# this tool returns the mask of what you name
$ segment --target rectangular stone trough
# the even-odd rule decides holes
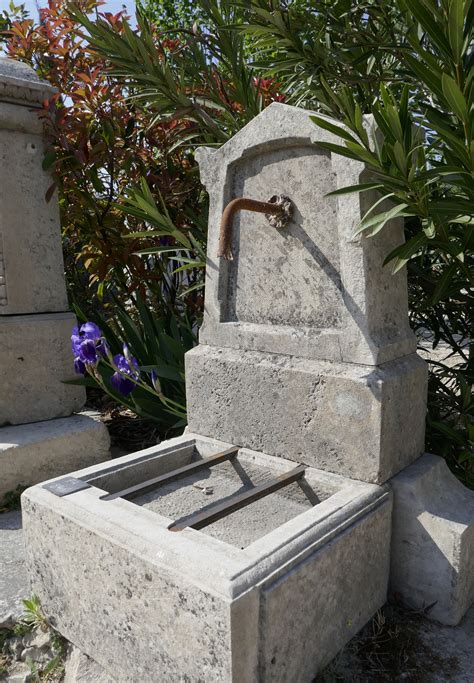
[[[241,448],[218,463],[138,491],[122,491],[233,447],[229,444],[189,433],[155,447],[71,474],[28,489],[23,495],[24,526],[32,591],[39,596],[46,616],[63,635],[100,663],[115,680],[140,683],[156,681],[273,681],[310,681],[385,602],[390,558],[391,495],[388,489],[306,467],[303,474],[294,462]],[[218,504],[222,508],[238,495],[256,500],[229,513],[210,516]],[[261,498],[255,495],[271,483],[273,492]]]

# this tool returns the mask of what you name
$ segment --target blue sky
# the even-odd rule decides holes
[[[105,5],[100,9],[103,11],[119,12],[125,4],[128,12],[131,16],[134,16],[135,0],[106,0]],[[37,12],[36,8],[37,4],[36,0],[15,0],[16,5],[24,4],[29,11],[31,17],[37,18]],[[7,9],[10,3],[10,0],[0,0],[0,10]],[[47,4],[47,0],[38,0],[38,3],[40,7]]]

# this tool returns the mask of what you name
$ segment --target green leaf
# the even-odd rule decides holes
[[[310,116],[311,121],[321,128],[325,129],[334,134],[338,137],[342,138],[350,142],[357,143],[356,139],[351,135],[350,135],[346,129],[338,125],[336,125],[327,119],[314,115]]]
[[[187,295],[193,291],[195,291],[204,287],[204,283],[197,283],[188,288],[182,292],[178,297],[182,298]]]
[[[457,461],[462,464],[463,463],[470,460],[474,459],[474,455],[472,451],[465,450],[460,453],[457,458]]]
[[[393,152],[396,163],[398,168],[404,177],[406,177],[408,173],[408,160],[405,154],[405,151],[401,143],[397,140],[393,148]]]
[[[362,232],[368,231],[368,236],[373,236],[379,232],[385,225],[390,220],[400,216],[413,215],[410,213],[404,211],[409,205],[405,203],[397,205],[390,210],[376,215],[367,220],[364,218],[355,234],[356,236]]]
[[[381,92],[383,97],[385,114],[388,120],[391,129],[393,134],[397,140],[401,143],[403,142],[403,131],[401,125],[400,119],[397,111],[391,100],[390,93],[384,87],[381,83]]]
[[[150,372],[154,371],[158,377],[175,381],[183,382],[183,374],[176,368],[170,365],[160,364],[154,365],[140,366],[140,371],[145,372]]]
[[[90,376],[86,376],[84,377],[78,377],[77,379],[63,380],[62,381],[63,384],[77,386],[96,387],[98,382]]]
[[[421,249],[427,242],[427,237],[423,232],[419,232],[411,238],[405,243],[401,245],[388,254],[384,261],[384,265],[388,264],[390,261],[395,260],[392,269],[393,274],[394,274],[404,267],[409,260],[415,255],[419,253]]]
[[[443,52],[447,55],[450,55],[450,46],[444,30],[444,26],[438,20],[436,9],[433,7],[428,8],[422,0],[405,0],[406,5],[416,19],[427,33],[434,44]]]
[[[320,147],[329,151],[358,161],[362,161],[360,155],[354,152],[343,146],[332,143],[322,142],[316,142],[315,144]]]
[[[462,92],[455,80],[447,74],[443,72],[442,81],[442,85],[443,93],[450,107],[460,121],[465,122],[468,118],[468,110],[466,101]]]
[[[457,264],[453,262],[446,268],[441,276],[438,280],[437,284],[433,293],[431,297],[431,305],[435,305],[437,303],[443,298],[445,297],[449,289],[452,284],[453,278],[458,268]]]
[[[49,150],[45,155],[42,162],[42,166],[43,170],[48,171],[53,165],[56,160],[56,155],[55,151]]]
[[[461,435],[455,430],[450,427],[446,424],[438,421],[434,421],[430,420],[429,425],[435,428],[435,430],[449,437],[453,441],[463,446],[465,442]]]
[[[464,0],[450,0],[448,20],[448,34],[454,60],[456,64],[460,64],[463,50],[464,38],[463,32],[464,22]]]
[[[441,97],[443,93],[441,83],[441,73],[438,69],[434,69],[409,54],[404,55],[404,60],[420,81],[428,87],[436,96]]]
[[[363,183],[361,184],[355,184],[357,185],[343,187],[326,194],[327,197],[332,196],[343,195],[353,193],[359,193],[371,190],[381,189],[383,185],[379,183]]]
[[[358,155],[359,160],[373,167],[378,168],[379,164],[378,160],[372,153],[372,152],[365,148],[361,145],[357,143],[347,142],[346,145],[348,149]]]
[[[182,265],[173,270],[173,274],[176,274],[187,270],[191,270],[203,268],[205,265],[205,263],[198,261],[192,261],[192,262]]]

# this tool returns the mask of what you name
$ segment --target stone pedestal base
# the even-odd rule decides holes
[[[391,590],[400,594],[410,606],[420,609],[430,608],[427,612],[427,616],[447,625],[457,625],[474,601],[474,493],[463,486],[450,471],[442,458],[426,453],[416,462],[391,480],[394,497],[391,580]]]
[[[81,409],[85,401],[85,387],[64,384],[64,381],[77,377],[74,373],[70,339],[76,319],[73,313],[40,314],[0,317],[0,380],[1,384],[0,397],[0,426],[28,423],[68,416]]]
[[[107,429],[103,423],[86,414],[77,414],[70,417],[16,426],[0,428],[0,502],[6,493],[13,490],[19,485],[29,486],[56,476],[109,459],[110,440]]]
[[[289,459],[367,482],[382,483],[418,458],[424,448],[424,425],[426,409],[426,363],[415,354],[375,367],[371,366],[296,358],[289,356],[201,345],[186,354],[186,377],[189,426],[191,431],[235,444]]]

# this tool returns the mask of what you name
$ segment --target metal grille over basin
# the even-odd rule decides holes
[[[255,463],[255,458],[238,457],[239,448],[232,448],[205,458],[196,459],[196,452],[190,454],[191,462],[175,470],[120,491],[102,496],[102,500],[125,498],[175,520],[168,528],[172,531],[180,531],[188,527],[199,529],[204,528],[206,533],[237,546],[244,547],[320,501],[316,493],[304,477],[306,468],[299,466],[282,473],[276,473]]]

